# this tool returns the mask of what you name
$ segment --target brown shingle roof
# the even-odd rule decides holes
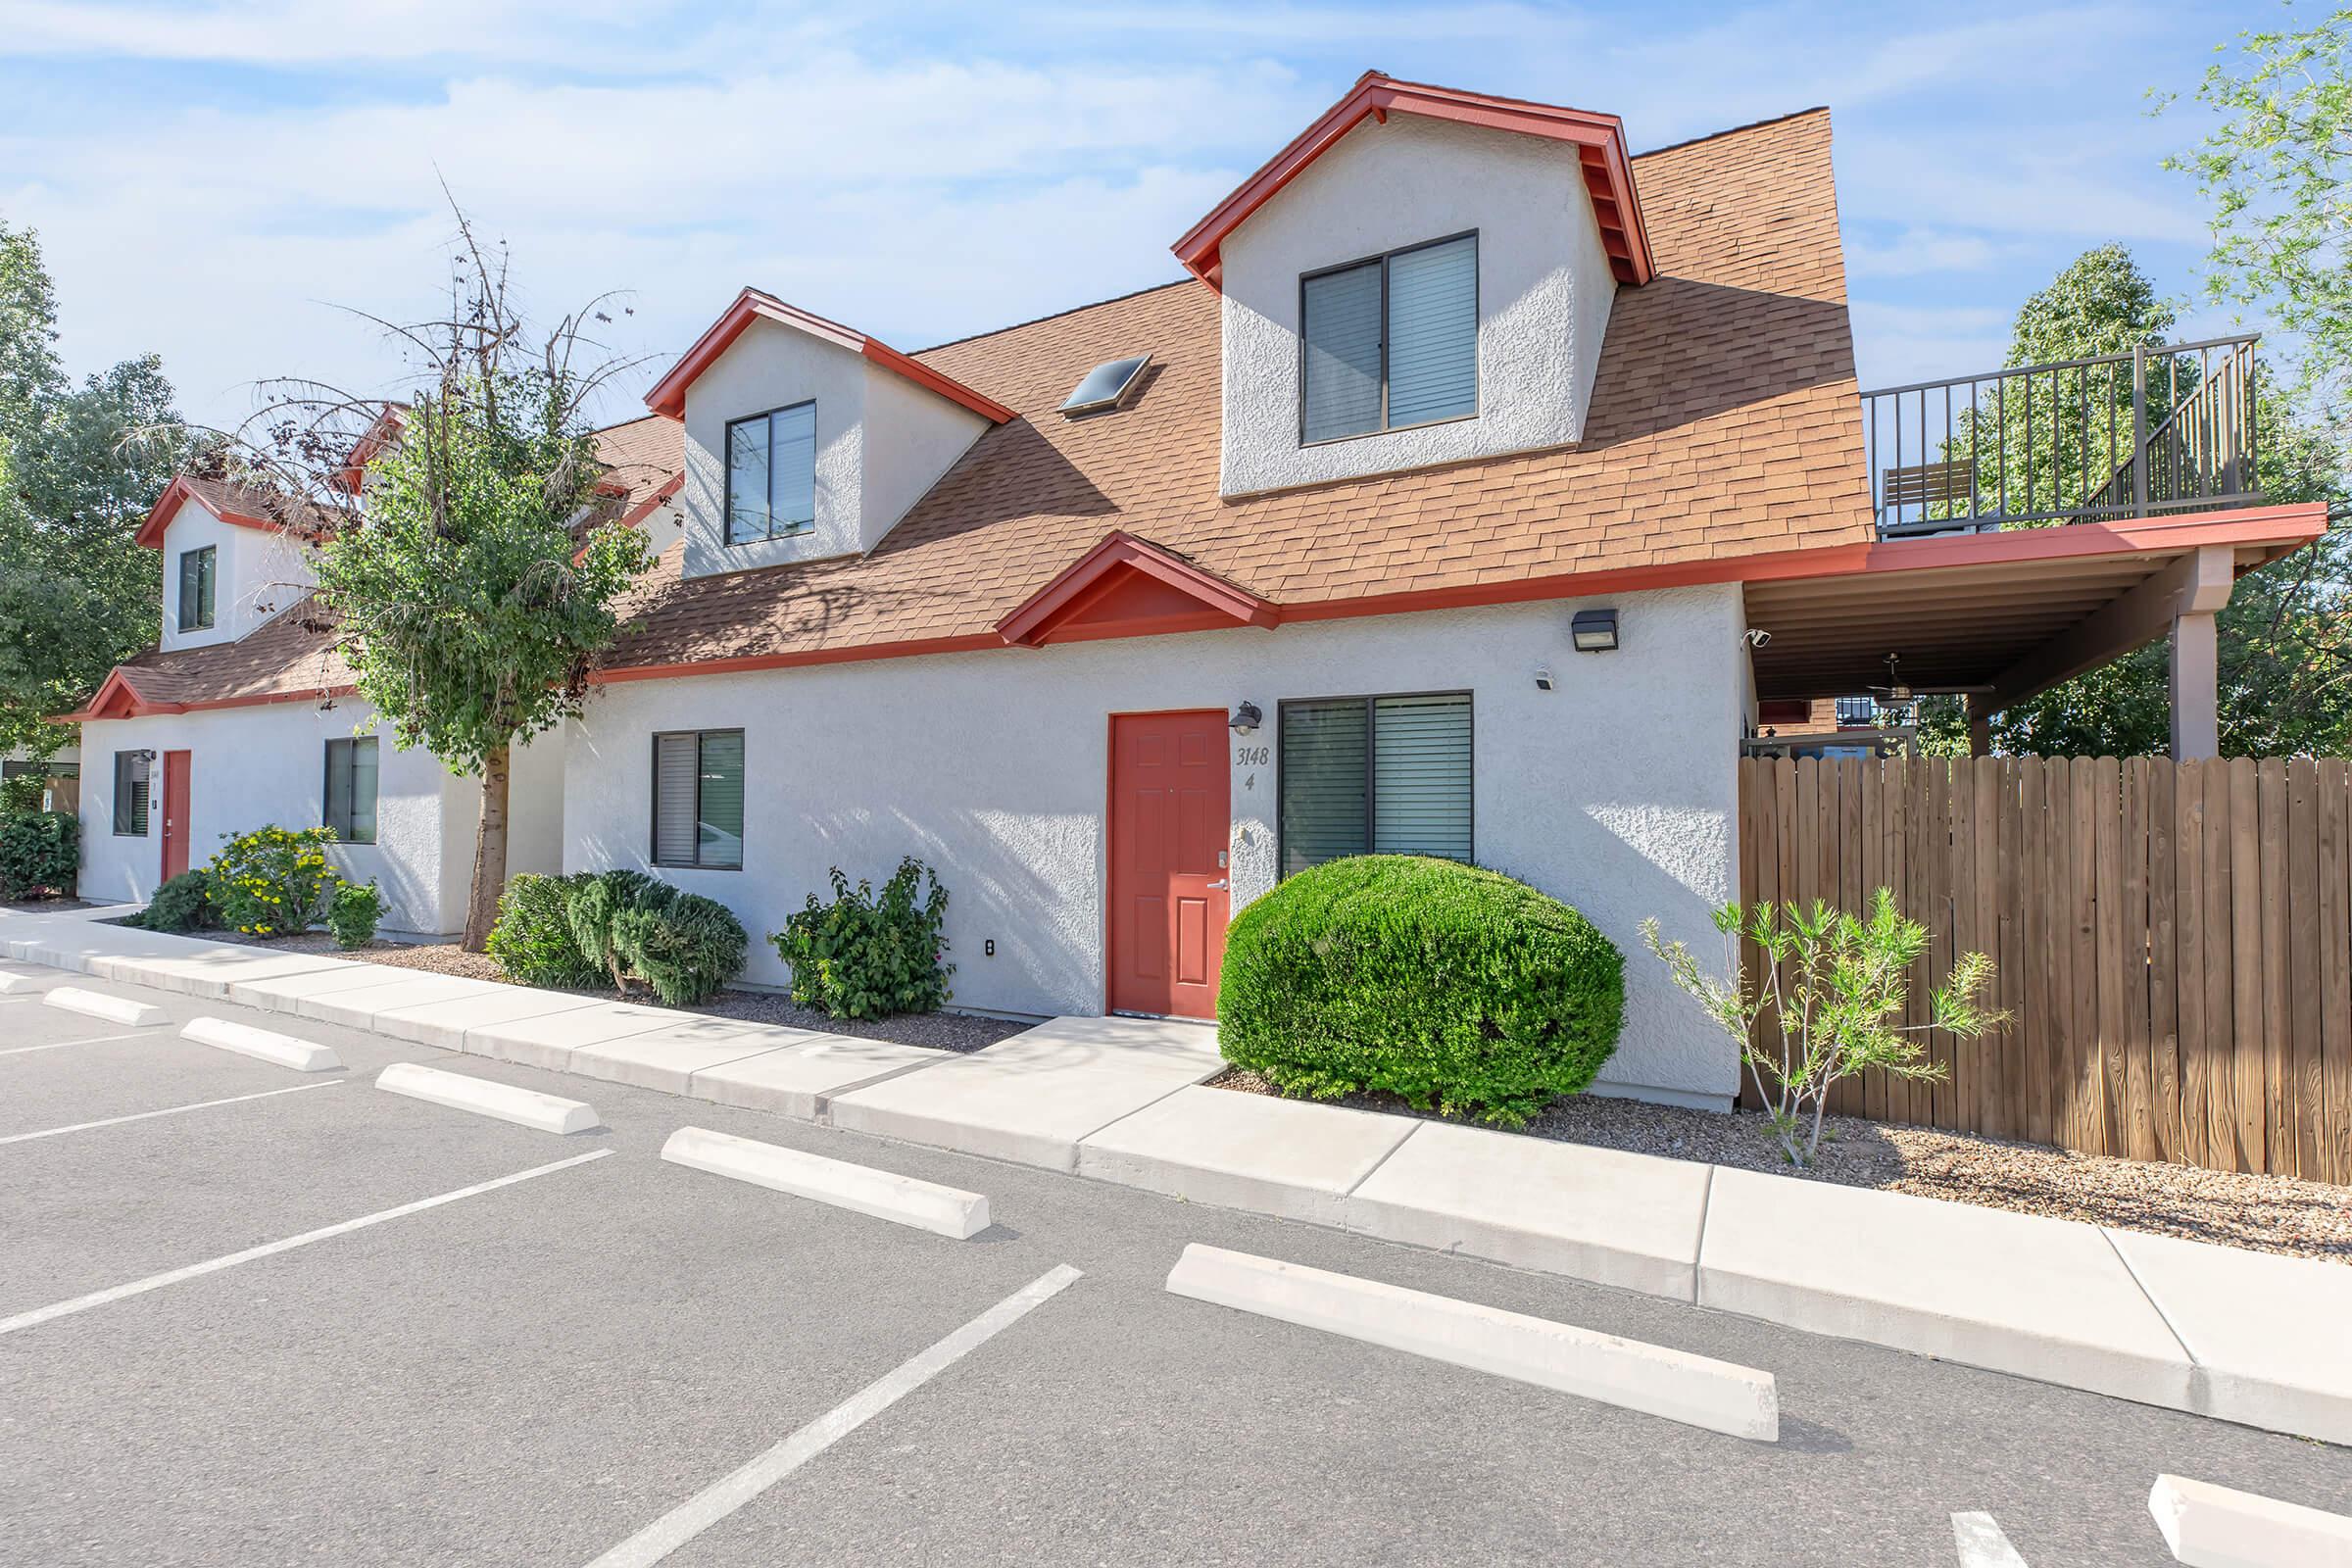
[[[1292,612],[1373,596],[1488,589],[1532,578],[1865,542],[1872,537],[1825,111],[1816,111],[1641,157],[1634,162],[1659,273],[1649,285],[1618,291],[1581,446],[1228,501],[1219,496],[1220,336],[1218,297],[1191,280],[930,350],[915,358],[1010,405],[1024,416],[987,432],[868,556],[684,580],[673,546],[638,592],[633,628],[612,662],[617,669],[732,660],[842,656],[867,646],[979,636],[1115,528],[1149,541]],[[1054,412],[1088,368],[1107,358],[1150,349],[1155,361],[1124,413],[1067,421]]]
[[[1528,580],[1869,541],[1872,536],[1825,111],[1815,111],[1638,157],[1633,163],[1658,271],[1652,283],[1617,293],[1581,446],[1229,501],[1219,495],[1221,375],[1218,297],[1191,279],[933,349],[914,358],[1011,406],[1023,416],[989,430],[869,555],[686,581],[674,545],[634,593],[614,673],[718,661],[851,657],[888,645],[978,637],[1115,529],[1151,542],[1296,614],[1381,596],[1487,592]],[[349,683],[306,603],[236,644],[140,657],[122,671],[149,703],[246,702],[317,693]],[[680,426],[657,416],[601,432],[635,507],[677,473]],[[1054,412],[1082,375],[1102,360],[1149,349],[1155,361],[1122,413],[1067,421]]]

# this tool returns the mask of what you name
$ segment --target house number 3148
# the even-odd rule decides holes
[[[1244,746],[1236,749],[1236,764],[1242,766],[1263,766],[1268,764],[1271,759],[1270,748],[1265,746]]]

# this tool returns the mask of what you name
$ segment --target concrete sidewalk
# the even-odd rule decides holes
[[[2352,1269],[2036,1216],[1201,1087],[1221,1066],[1210,1026],[1125,1018],[1060,1018],[967,1056],[323,957],[300,957],[56,916],[0,913],[0,954],[33,962],[364,1027],[428,1044],[1102,1179],[1208,1204],[1266,1213],[1662,1297],[2021,1376],[2345,1445],[2352,1433]]]

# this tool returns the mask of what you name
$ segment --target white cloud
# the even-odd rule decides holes
[[[1849,278],[1910,277],[1929,273],[1982,270],[2003,258],[2004,251],[1983,235],[1927,227],[1909,227],[1883,244],[1860,238],[1849,229],[1845,237],[1844,252]]]

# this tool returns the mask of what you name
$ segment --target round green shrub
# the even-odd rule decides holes
[[[383,898],[377,886],[371,881],[366,884],[344,883],[336,889],[330,900],[326,914],[326,924],[339,947],[345,950],[356,950],[364,947],[374,937],[383,907]]]
[[[170,933],[179,933],[205,928],[217,924],[211,899],[211,876],[203,868],[193,868],[169,879],[159,886],[138,922],[149,930]]]
[[[1291,1093],[1328,1100],[1368,1090],[1397,1094],[1413,1105],[1516,1126],[1555,1098],[1586,1089],[1615,1047],[1623,1016],[1623,956],[1576,909],[1505,875],[1450,861],[1414,857],[1367,856],[1330,861],[1292,876],[1241,911],[1229,929],[1220,987],[1220,1038],[1224,1056]]]
[[[271,825],[241,834],[223,834],[224,845],[209,864],[210,898],[221,923],[242,933],[266,937],[302,933],[324,918],[329,901],[342,880],[329,865],[326,849],[336,841],[331,830],[323,827],[287,830]]]
[[[791,999],[801,1005],[818,1008],[837,1018],[865,1018],[936,1011],[952,995],[947,984],[956,966],[945,960],[944,919],[949,896],[931,866],[906,856],[878,897],[868,880],[860,879],[853,888],[839,866],[830,869],[834,900],[829,906],[810,893],[804,909],[788,917],[784,929],[769,938],[792,972]]]
[[[34,809],[0,812],[0,899],[27,899],[43,895],[71,896],[76,888],[79,854],[79,822],[70,813]]]
[[[581,877],[566,901],[566,923],[583,960],[608,976],[624,995],[630,978],[644,982],[662,1001],[673,1005],[689,1005],[715,993],[742,970],[748,938],[742,926],[724,906],[638,871],[618,869]]]
[[[608,971],[582,954],[569,920],[569,902],[577,889],[598,879],[590,872],[556,877],[521,872],[511,879],[501,899],[498,918],[487,940],[488,953],[514,981],[530,986],[565,989],[591,988],[609,979]]]

